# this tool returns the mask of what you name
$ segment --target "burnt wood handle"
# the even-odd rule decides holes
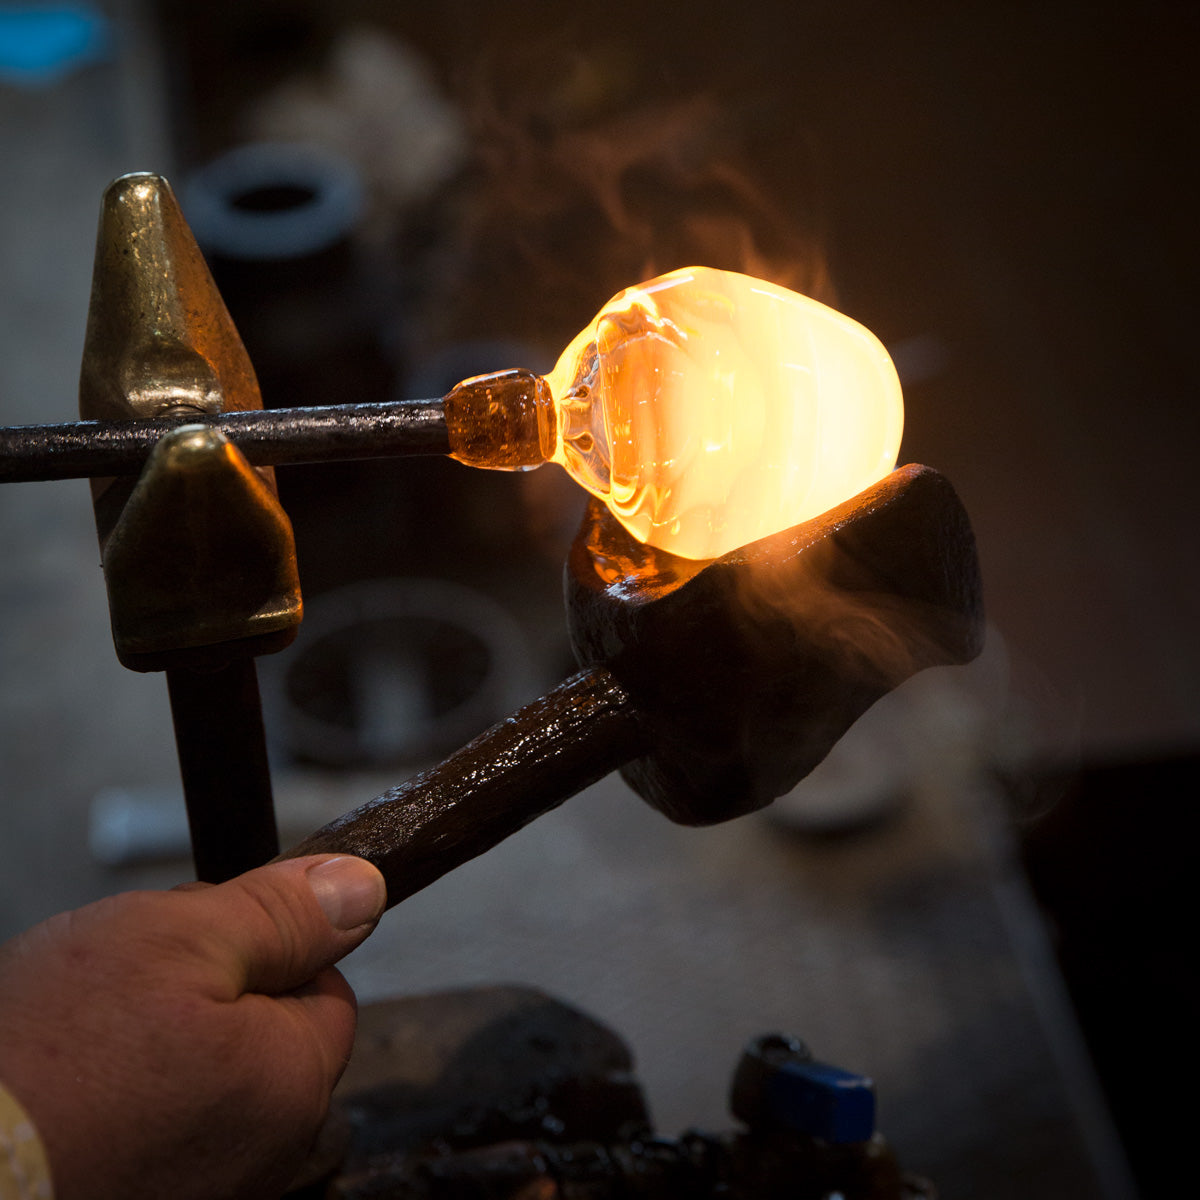
[[[388,887],[388,908],[486,850],[645,750],[645,742],[630,695],[604,667],[581,671],[488,730],[436,766],[328,824],[285,853],[286,858],[330,852],[361,856],[380,868]]]

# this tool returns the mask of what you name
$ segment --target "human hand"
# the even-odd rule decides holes
[[[334,964],[369,935],[385,906],[386,888],[380,872],[362,859],[324,855],[273,863],[216,886],[188,885],[170,892],[130,892],[51,918],[0,948],[0,1078],[30,1114],[47,1149],[57,1200],[272,1197],[282,1193],[302,1161],[326,1114],[329,1097],[352,1049],[356,999]]]

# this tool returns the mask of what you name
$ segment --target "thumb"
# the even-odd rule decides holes
[[[386,886],[380,871],[364,859],[346,856],[322,855],[270,863],[219,885],[184,894],[201,919],[221,936],[213,944],[237,993],[252,992],[279,994],[301,987],[361,943],[372,930],[386,904]]]

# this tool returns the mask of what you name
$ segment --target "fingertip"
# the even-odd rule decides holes
[[[305,877],[320,907],[333,928],[343,933],[376,923],[386,907],[387,891],[383,876],[375,866],[366,860],[351,856],[338,856],[319,860],[306,868]]]

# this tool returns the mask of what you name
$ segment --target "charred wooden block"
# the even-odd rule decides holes
[[[819,763],[853,722],[883,695],[924,667],[966,663],[979,654],[983,639],[982,585],[970,521],[950,482],[932,468],[910,464],[824,515],[703,565],[636,542],[599,501],[592,500],[568,559],[565,576],[569,632],[581,665],[607,667],[632,696],[650,751],[621,768],[625,779],[640,795],[676,822],[703,826],[758,809],[790,789]]]

